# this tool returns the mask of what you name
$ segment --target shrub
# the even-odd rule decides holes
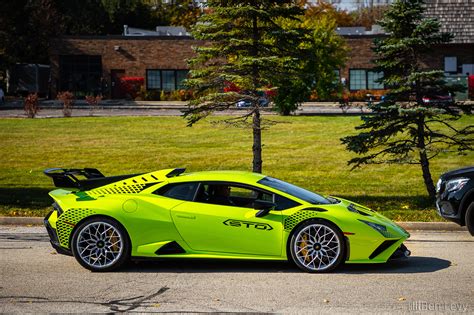
[[[241,91],[241,90],[236,84],[232,82],[226,81],[225,84],[225,86],[223,90],[225,92],[233,92],[240,93]]]
[[[181,99],[181,95],[179,90],[175,90],[170,93],[170,100],[173,101],[180,101]]]
[[[180,91],[179,89],[180,100],[183,101],[187,101],[192,99],[193,97],[193,91],[191,90],[187,90],[181,89]]]
[[[36,93],[32,93],[27,96],[24,100],[24,110],[28,118],[34,118],[39,110],[38,100],[38,96]]]
[[[67,91],[63,91],[65,92],[59,92],[57,96],[57,99],[61,101],[63,104],[63,113],[64,117],[71,117],[72,113],[73,104],[74,100],[74,96],[71,92]]]
[[[92,96],[94,95],[86,95],[85,98],[86,101],[89,106],[90,114],[92,116],[94,110],[98,108],[98,106],[99,102],[103,99],[102,95]]]
[[[125,94],[127,98],[135,99],[139,93],[141,89],[142,86],[144,86],[144,78],[142,77],[123,77],[121,78],[120,79],[120,86],[122,90]]]

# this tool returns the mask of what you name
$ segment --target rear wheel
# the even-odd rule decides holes
[[[120,267],[129,259],[130,253],[130,243],[127,235],[123,228],[116,221],[106,218],[102,218],[98,217],[87,220],[80,224],[76,230],[73,236],[71,245],[73,254],[77,261],[84,267],[93,271],[109,271],[114,270]]]
[[[326,221],[314,220],[309,220],[297,228],[292,235],[290,242],[290,252],[293,260],[299,268],[307,272],[327,272],[336,268],[342,261],[344,256],[345,246],[344,239],[342,234],[336,225]]]
[[[474,235],[474,202],[471,202],[466,211],[465,218],[465,223],[469,232],[473,237]]]

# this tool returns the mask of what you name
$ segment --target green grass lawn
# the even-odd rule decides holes
[[[185,167],[190,171],[229,169],[238,170],[251,170],[252,154],[252,139],[250,130],[211,124],[213,118],[199,123],[192,127],[186,127],[186,121],[179,117],[91,117],[86,118],[28,119],[0,119],[0,215],[28,215],[41,216],[47,213],[51,201],[46,193],[54,188],[51,180],[42,174],[43,169],[51,167],[95,167],[107,175],[146,172],[164,168]],[[359,124],[361,118],[340,116],[334,117],[275,117],[270,119],[281,122],[263,131],[263,173],[288,181],[317,192],[343,197],[363,204],[383,213],[392,219],[405,221],[416,220],[423,221],[442,220],[435,213],[433,204],[427,200],[419,166],[410,165],[386,165],[368,166],[352,171],[346,163],[353,155],[345,150],[338,139],[354,132],[354,126]],[[431,165],[434,181],[442,172],[459,167],[474,164],[474,152],[464,156],[441,154]],[[457,124],[462,125],[473,124],[473,116],[465,116]]]

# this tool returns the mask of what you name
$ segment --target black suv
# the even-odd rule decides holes
[[[471,235],[474,235],[474,166],[448,172],[442,175],[437,183],[436,192],[437,190],[437,199],[436,204],[438,212],[441,216],[462,226],[466,225]]]

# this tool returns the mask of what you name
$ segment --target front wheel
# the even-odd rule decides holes
[[[130,253],[130,243],[127,235],[123,228],[116,221],[106,218],[97,217],[87,220],[80,224],[73,235],[71,247],[73,254],[77,261],[84,267],[92,271],[111,271],[120,267],[129,259]]]
[[[343,236],[337,226],[327,221],[313,220],[309,220],[297,228],[292,235],[290,242],[290,252],[293,260],[299,268],[304,271],[313,273],[320,272],[327,272],[333,270],[342,262],[345,249],[345,245]]]
[[[474,235],[474,202],[471,202],[466,211],[465,218],[465,223],[469,232],[473,237]]]

